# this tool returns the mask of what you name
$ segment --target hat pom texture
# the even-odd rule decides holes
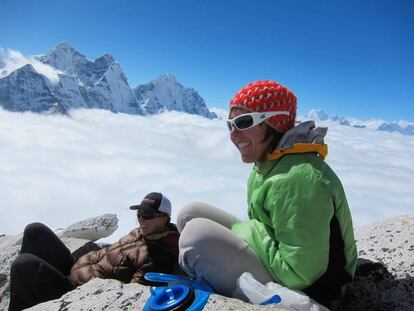
[[[254,112],[283,111],[289,111],[289,116],[284,115],[280,115],[269,118],[265,122],[279,132],[284,133],[295,125],[297,100],[294,94],[285,87],[271,80],[262,80],[250,83],[237,92],[233,99],[230,100],[229,108],[239,107]]]

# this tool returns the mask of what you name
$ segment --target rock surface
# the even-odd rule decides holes
[[[414,301],[414,214],[390,219],[355,230],[359,253],[358,268],[354,283],[349,286],[345,294],[331,310],[335,311],[365,311],[369,310],[406,311],[413,309]],[[138,284],[124,284],[115,280],[107,280],[95,279],[66,294],[59,299],[40,304],[28,310],[141,310],[149,296],[149,288]],[[2,236],[0,240],[0,310],[6,310],[8,305],[8,276],[10,264],[17,254],[20,247],[9,241],[19,241],[19,236],[8,237]],[[260,310],[264,309],[279,310],[271,306],[264,307],[245,303],[239,300],[224,297],[212,294],[204,310]],[[87,241],[70,238],[63,238],[64,243],[69,246],[72,252]]]
[[[385,220],[387,221],[372,224],[355,231],[355,235],[359,252],[357,256],[376,262],[376,261],[384,263],[388,270],[397,278],[405,278],[409,276],[414,277],[414,215],[408,215]]]
[[[359,257],[358,268],[355,280],[333,310],[343,311],[354,310],[352,311],[381,310],[414,310],[414,215],[410,215],[389,219],[383,222],[372,224],[355,231]]]
[[[61,234],[62,237],[67,237],[80,239],[84,239],[88,240],[93,241],[110,236],[118,227],[118,220],[116,214],[104,214],[104,215],[87,219],[73,224],[64,230]]]
[[[96,311],[107,310],[111,310],[115,311],[122,310],[142,310],[147,300],[150,295],[149,288],[138,284],[124,284],[115,280],[110,280],[94,279],[73,291],[66,294],[59,299],[40,304],[27,310],[36,311],[41,311],[46,310],[50,311],[71,310],[75,311],[84,310]],[[281,309],[269,307],[262,307],[244,303],[239,300],[224,297],[217,295],[211,295],[207,304],[203,310],[207,311],[216,310],[239,310],[243,311],[272,309],[276,311]]]

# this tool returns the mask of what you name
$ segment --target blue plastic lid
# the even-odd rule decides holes
[[[281,302],[281,297],[278,295],[273,295],[273,296],[259,304],[262,305],[266,305],[274,303],[277,304]]]
[[[211,287],[204,283],[200,281],[195,280],[191,278],[175,275],[166,274],[153,272],[147,272],[144,276],[145,279],[149,281],[161,283],[165,283],[167,284],[171,282],[179,282],[185,284],[187,284],[195,289],[198,289],[211,292],[214,293],[214,291]]]
[[[174,281],[178,281],[189,282],[193,280],[191,279],[186,277],[175,275],[161,273],[153,272],[147,272],[146,274],[145,272],[144,278],[149,281],[151,281],[163,283],[168,283]]]
[[[158,288],[150,304],[150,309],[156,311],[162,311],[169,310],[179,305],[187,298],[190,293],[190,288],[185,285],[172,285],[174,286],[162,287]]]

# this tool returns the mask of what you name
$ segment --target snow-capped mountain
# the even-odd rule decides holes
[[[41,65],[42,71],[38,70],[38,66],[26,65],[11,72],[6,72],[0,80],[0,106],[13,111],[24,111],[28,110],[37,112],[52,111],[65,112],[72,108],[99,108],[117,112],[142,115],[158,113],[164,110],[178,110],[214,119],[216,115],[208,110],[204,101],[195,90],[182,86],[175,78],[169,75],[164,75],[155,80],[143,85],[139,85],[133,91],[127,79],[120,66],[110,54],[105,54],[93,61],[88,59],[67,43],[63,42],[54,47],[48,54],[32,57],[32,60]],[[5,64],[2,59],[0,65],[0,73]]]
[[[318,109],[314,109],[310,111],[309,111],[305,117],[305,119],[307,119],[317,121],[324,121],[329,119],[328,115],[322,110]]]
[[[173,110],[186,112],[203,116],[209,118],[215,118],[217,117],[215,113],[208,110],[204,101],[198,93],[192,88],[186,88],[178,82],[174,76],[167,74],[165,74],[146,84],[140,85],[134,89],[135,96],[139,103],[147,112],[153,114],[165,110]]]
[[[381,131],[394,132],[399,132],[406,135],[414,135],[414,125],[413,123],[409,123],[405,121],[401,121],[397,122],[396,121],[392,122],[386,122],[380,125],[377,129],[377,130]]]
[[[329,117],[327,113],[320,109],[313,109],[306,114],[302,119],[305,120],[326,121],[330,121],[337,122],[341,125],[354,127],[357,128],[371,128],[379,131],[394,132],[398,132],[404,135],[414,135],[414,123],[406,121],[395,121],[389,122],[382,120],[374,119],[376,120],[360,120],[352,117],[336,116]]]
[[[24,111],[28,110],[36,112],[48,111],[53,110],[58,111],[62,109],[60,100],[55,96],[48,86],[44,78],[36,72],[34,68],[31,64],[28,64],[14,71],[4,78],[0,79],[0,105],[9,110],[14,111]],[[54,108],[59,107],[57,110]]]

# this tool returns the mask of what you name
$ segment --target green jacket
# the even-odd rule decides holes
[[[352,280],[355,271],[357,255],[351,216],[343,188],[339,179],[323,159],[328,151],[323,143],[324,133],[314,129],[313,121],[303,123],[285,134],[276,150],[264,162],[256,163],[248,181],[248,210],[249,220],[233,225],[232,231],[245,240],[256,252],[275,281],[282,285],[293,289],[310,290],[309,296],[325,295],[325,291],[336,291],[332,296],[337,296],[341,286]],[[302,132],[306,135],[297,135]],[[335,299],[331,296],[328,300]]]

